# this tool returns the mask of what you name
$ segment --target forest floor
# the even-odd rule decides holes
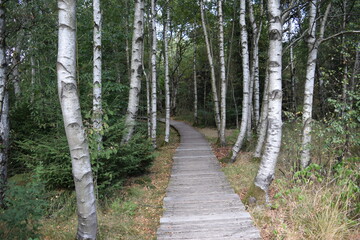
[[[347,206],[341,205],[339,189],[334,186],[327,187],[312,181],[302,184],[296,184],[292,182],[291,173],[287,173],[281,161],[279,161],[276,179],[271,186],[271,202],[269,206],[260,206],[249,207],[248,210],[252,216],[256,225],[261,229],[261,234],[264,240],[277,239],[322,239],[326,240],[337,239],[360,239],[359,224],[346,218]],[[102,202],[98,207],[99,229],[99,240],[151,240],[156,239],[156,231],[159,225],[159,220],[162,215],[162,200],[165,195],[172,165],[172,156],[180,139],[173,129],[170,145],[164,145],[160,140],[155,161],[148,174],[130,179],[123,187]],[[243,199],[257,172],[260,160],[253,160],[250,150],[253,143],[248,143],[240,153],[235,163],[231,164],[221,162],[222,158],[228,155],[232,145],[236,138],[238,130],[226,130],[228,146],[220,148],[216,145],[217,133],[215,129],[207,128],[197,128],[211,143],[215,154],[220,161],[224,172],[238,195]],[[76,230],[76,220],[75,207],[63,207],[71,210],[66,216],[52,216],[45,219],[42,223],[41,231],[42,239],[54,239],[65,240],[74,238]],[[286,159],[287,153],[283,153],[279,159]],[[73,195],[68,201],[74,202]],[[162,123],[159,128],[163,128]],[[159,139],[164,139],[161,135]]]
[[[283,162],[290,156],[285,147],[280,155],[276,172],[276,177],[270,188],[270,197],[271,201],[268,206],[248,206],[248,210],[253,218],[254,222],[261,230],[261,235],[264,240],[277,239],[287,239],[291,240],[304,239],[320,239],[325,240],[334,239],[360,239],[360,235],[359,220],[353,220],[346,218],[349,211],[348,200],[343,200],[342,198],[344,191],[333,184],[314,180],[299,184],[295,183],[290,171],[286,163]],[[250,141],[244,147],[245,151],[240,152],[235,163],[231,164],[222,162],[223,158],[228,156],[230,152],[238,132],[237,130],[227,130],[226,133],[228,146],[224,147],[220,147],[216,144],[217,136],[217,130],[209,128],[197,128],[212,144],[213,151],[221,163],[225,174],[230,182],[235,191],[243,201],[256,175],[259,165],[259,160],[253,159],[252,152],[248,151],[254,143]],[[285,144],[290,140],[285,138],[284,142]]]

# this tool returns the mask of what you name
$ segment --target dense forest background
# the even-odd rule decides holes
[[[350,237],[349,233],[358,227],[360,210],[360,170],[360,88],[359,84],[360,68],[360,2],[355,0],[291,1],[280,1],[282,13],[282,105],[283,137],[276,175],[280,180],[270,193],[273,203],[270,208],[277,209],[291,198],[304,198],[321,189],[332,189],[322,195],[320,205],[331,204],[338,212],[338,216],[327,216],[341,220],[343,236]],[[7,149],[7,160],[1,162],[2,171],[7,164],[7,173],[2,172],[2,191],[0,217],[0,235],[8,239],[27,239],[40,236],[39,228],[44,218],[53,218],[63,210],[67,198],[73,199],[74,184],[71,161],[57,89],[58,9],[56,1],[38,0],[0,1],[2,19],[5,19],[5,32],[0,33],[1,43],[5,50],[7,80],[3,87],[8,94],[9,104],[10,138],[7,146],[2,135],[2,150]],[[101,132],[103,143],[102,151],[98,150],[97,133],[93,129],[93,15],[92,0],[77,0],[76,79],[84,125],[89,144],[97,199],[104,205],[117,189],[123,188],[130,179],[148,173],[157,155],[148,130],[148,122],[142,119],[149,117],[146,82],[152,73],[152,49],[151,1],[145,1],[143,39],[143,68],[137,124],[134,135],[126,145],[121,143],[126,130],[124,119],[127,113],[130,85],[133,24],[135,1],[124,0],[120,1],[111,0],[101,1],[102,25],[102,106],[103,126]],[[199,128],[216,128],[210,66],[198,1],[158,0],[156,4],[157,50],[156,56],[157,76],[156,104],[158,117],[166,117],[166,80],[164,56],[166,51],[169,59],[170,101],[171,117],[192,123]],[[242,30],[247,30],[250,68],[254,65],[252,61],[255,45],[258,49],[258,91],[253,83],[254,88],[250,94],[250,119],[248,124],[246,140],[241,148],[243,152],[254,152],[261,127],[260,120],[256,116],[256,101],[262,106],[267,90],[265,85],[268,71],[269,27],[267,1],[247,1],[246,28],[241,28],[240,13],[240,1],[226,0],[223,4],[223,30],[227,93],[225,97],[226,128],[232,132],[224,146],[228,151],[223,160],[229,166],[230,147],[234,144],[241,125],[244,94],[244,80]],[[311,36],[318,42],[318,54],[315,67],[311,123],[312,142],[307,147],[311,152],[311,162],[302,166],[301,155],[304,147],[301,142],[302,130],[306,127],[303,121],[304,97],[309,91],[306,86]],[[220,97],[222,64],[219,54],[219,20],[218,1],[201,1],[204,5],[204,20],[208,32],[215,72],[216,86]],[[309,22],[311,4],[316,4],[315,21],[319,23],[312,34]],[[162,125],[157,130],[158,149],[164,146]],[[163,31],[169,9],[170,23],[168,31]],[[212,139],[215,147],[221,145],[218,136]],[[316,190],[303,187],[308,185],[317,186]],[[165,51],[164,34],[169,45]],[[133,211],[131,203],[124,211]],[[257,157],[251,164],[259,164]],[[254,22],[260,31],[254,31]],[[249,10],[252,5],[252,20]],[[335,236],[326,239],[341,239]],[[329,198],[330,191],[336,193]],[[282,235],[279,231],[272,236]],[[66,206],[72,211],[74,207]],[[170,138],[176,139],[173,133]]]

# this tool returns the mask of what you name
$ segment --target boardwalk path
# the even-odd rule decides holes
[[[206,139],[192,127],[182,122],[172,121],[172,126],[176,128],[180,134],[181,138],[180,144],[173,158],[174,162],[170,181],[164,201],[164,214],[160,221],[160,226],[157,232],[157,240],[163,240],[197,239],[218,240],[261,239],[259,231],[253,224],[249,214],[245,209],[238,196],[230,186],[223,172]]]

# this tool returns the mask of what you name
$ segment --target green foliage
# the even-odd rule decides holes
[[[351,217],[358,217],[360,214],[360,157],[350,158],[338,163],[333,167],[334,171],[334,176],[336,180],[336,184],[343,189],[341,196],[341,201],[348,201],[350,212]]]
[[[306,167],[306,168],[296,172],[295,173],[293,177],[298,181],[307,183],[315,181],[322,182],[324,177],[321,171],[322,169],[322,167],[320,165],[313,163]]]
[[[96,178],[97,184],[100,191],[104,190],[110,187],[117,187],[126,177],[144,173],[151,165],[154,159],[153,148],[150,141],[147,138],[146,128],[140,124],[137,128],[137,131],[129,142],[123,145],[120,144],[124,129],[124,123],[121,121],[104,130],[103,145],[103,150],[98,151],[96,142],[92,135],[90,135],[90,148],[92,152],[92,162],[94,174]]]
[[[0,239],[22,239],[35,238],[39,237],[37,232],[40,225],[40,219],[45,215],[47,204],[45,197],[46,197],[44,184],[37,176],[25,185],[17,185],[13,183],[9,184],[5,199],[6,209],[0,210],[0,232]]]

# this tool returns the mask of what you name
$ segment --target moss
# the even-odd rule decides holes
[[[260,163],[261,161],[261,157],[252,157],[251,161],[256,163]]]
[[[266,202],[266,195],[265,191],[264,191],[253,183],[252,183],[245,197],[244,202],[247,205],[264,205]]]

